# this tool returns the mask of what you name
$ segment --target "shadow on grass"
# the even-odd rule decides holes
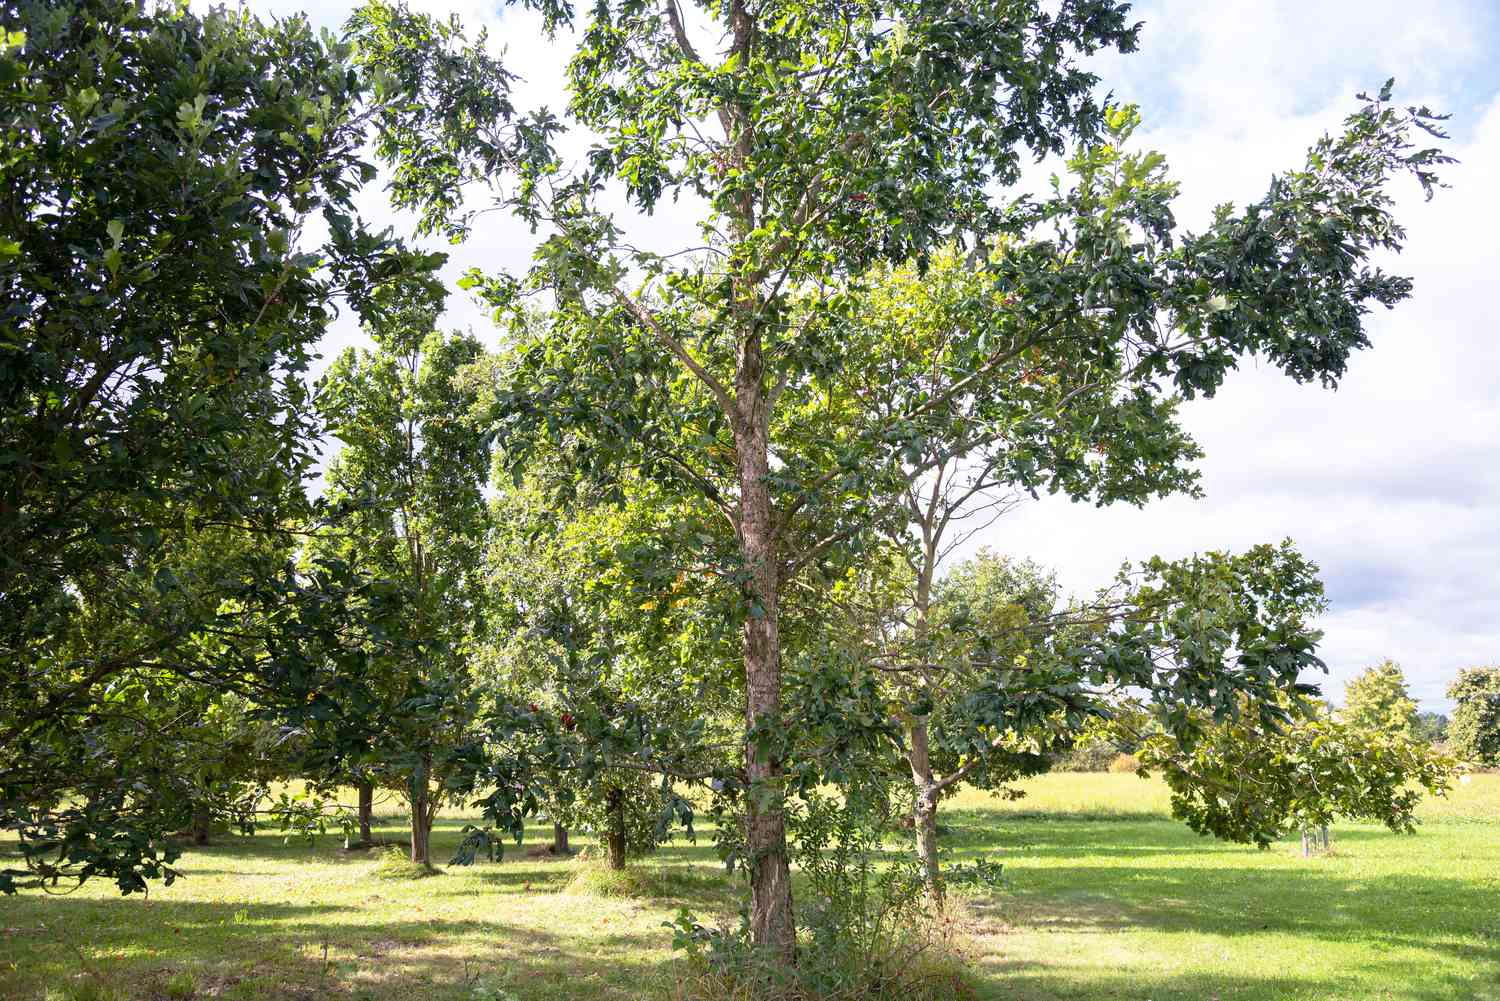
[[[977,923],[994,928],[996,952],[977,961],[991,997],[1014,1001],[1205,1000],[1209,998],[1363,998],[1362,987],[1389,966],[1390,997],[1399,1001],[1473,1001],[1472,986],[1437,968],[1414,974],[1414,954],[1458,959],[1477,969],[1500,970],[1500,915],[1494,885],[1411,873],[1357,879],[1326,867],[1293,863],[1249,864],[1255,850],[1202,839],[1157,814],[1127,818],[955,810],[944,817],[943,844],[958,857],[1034,858],[1047,864],[1014,869],[1009,892],[972,901]],[[652,914],[684,905],[705,914],[737,903],[741,883],[720,867],[711,840],[666,845],[638,866],[660,873],[661,890],[619,904],[647,912],[634,927],[607,926],[604,911],[562,893],[578,866],[526,858],[526,852],[551,837],[508,846],[503,863],[476,863],[470,880],[428,880],[420,897],[404,895],[402,884],[336,874],[338,904],[221,902],[24,896],[0,902],[0,998],[29,1001],[80,967],[74,943],[143,991],[130,997],[154,998],[166,973],[184,966],[200,972],[205,995],[232,1001],[326,998],[453,1001],[469,998],[467,979],[485,973],[526,1001],[654,996],[671,981],[672,961],[660,958],[671,935]],[[1034,963],[1007,957],[1005,935],[1010,929],[1100,937],[1138,929],[1236,938],[1278,934],[1329,945],[1357,938],[1380,947],[1361,959],[1359,984],[1321,973],[1277,969],[1152,975],[1070,966],[1065,956]],[[373,854],[345,855],[332,835],[311,846],[265,833],[193,850],[182,859],[190,874],[258,878],[299,872],[294,866],[268,870],[266,862],[370,863]],[[442,820],[434,834],[434,859],[449,858],[465,819]],[[491,896],[469,918],[446,917],[428,902]],[[1354,847],[1395,836],[1372,830],[1336,831],[1335,844]],[[507,906],[530,909],[526,925],[504,920]],[[1170,853],[1203,862],[1150,865]],[[361,913],[377,901],[387,911],[379,916]],[[1403,950],[1401,958],[1381,959],[1382,949]],[[402,907],[400,918],[388,918],[393,900]]]
[[[420,997],[425,1001],[469,999],[471,982],[485,974],[528,999],[635,996],[641,988],[667,985],[672,963],[648,957],[662,936],[622,929],[591,937],[586,950],[576,940],[550,931],[494,919],[413,918],[396,920],[348,921],[358,905],[284,905],[65,898],[22,898],[22,907],[5,911],[4,954],[25,958],[27,968],[0,963],[0,995],[8,1001],[40,1001],[46,988],[82,978],[99,978],[139,1000],[163,996],[165,978],[178,969],[194,972],[200,995],[247,1001]]]
[[[1125,855],[1181,854],[1185,852],[1234,855],[1261,852],[1253,846],[1222,841],[1190,831],[1182,822],[1158,815],[1145,815],[1115,819],[1103,819],[1086,814],[1052,813],[1026,817],[967,810],[944,815],[939,841],[948,850],[1021,852],[1036,857],[1077,857],[1084,854]],[[1333,849],[1383,842],[1403,836],[1379,828],[1334,828]],[[1271,852],[1291,842],[1273,844]]]

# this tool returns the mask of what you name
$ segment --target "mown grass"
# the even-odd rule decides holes
[[[1231,1001],[1500,1001],[1500,775],[1476,776],[1450,799],[1424,804],[1420,834],[1404,838],[1364,824],[1335,827],[1332,855],[1303,860],[1289,843],[1264,852],[1199,838],[1169,818],[1165,788],[1129,775],[1053,774],[1030,781],[1026,798],[1008,803],[971,791],[945,804],[945,845],[956,859],[986,857],[1005,863],[1006,888],[964,898],[971,952],[986,997],[1011,1001]],[[229,837],[183,856],[184,880],[144,897],[122,898],[102,883],[60,897],[32,891],[0,902],[0,999],[42,1001],[48,990],[103,982],[128,998],[161,999],[191,983],[194,998],[461,1001],[480,976],[526,1001],[667,996],[677,970],[664,922],[685,906],[706,918],[734,912],[738,889],[719,869],[709,842],[669,844],[626,882],[579,871],[586,863],[553,861],[528,842],[500,863],[448,869],[431,879],[379,878],[380,853],[345,854],[331,835],[311,845],[266,835]],[[434,858],[448,857],[465,820],[444,816],[434,836]],[[396,817],[380,833],[401,838]]]

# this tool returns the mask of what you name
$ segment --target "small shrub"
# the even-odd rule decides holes
[[[169,975],[165,983],[163,989],[166,996],[172,1001],[186,1001],[196,995],[198,985],[194,976],[190,971],[182,970]]]
[[[1107,771],[1118,752],[1111,744],[1103,741],[1091,741],[1078,744],[1057,756],[1053,766],[1055,770],[1069,772],[1102,772]]]
[[[1134,774],[1140,770],[1141,762],[1134,755],[1122,753],[1116,756],[1109,764],[1109,771],[1113,773]]]
[[[639,867],[629,866],[621,870],[614,870],[600,863],[580,864],[565,886],[565,892],[607,898],[642,897],[651,896],[651,881],[648,873]]]
[[[968,1001],[977,997],[971,972],[973,959],[963,954],[951,922],[922,919],[902,927],[890,927],[875,942],[851,940],[842,928],[832,939],[825,928],[811,927],[800,941],[797,966],[789,968],[755,950],[749,943],[747,923],[743,916],[739,930],[703,928],[684,910],[674,924],[674,947],[688,954],[675,983],[674,1001]]]
[[[425,878],[442,874],[440,870],[428,864],[411,862],[406,852],[398,848],[389,848],[380,855],[374,871],[377,878],[396,880]]]
[[[911,856],[891,866],[882,861],[882,835],[889,823],[889,791],[877,785],[844,787],[839,797],[804,792],[789,812],[794,860],[809,884],[800,896],[798,962],[790,969],[750,944],[748,916],[742,913],[738,929],[703,927],[685,909],[672,924],[675,948],[688,954],[677,981],[677,1001],[961,1001],[975,996],[967,964],[956,944],[952,922],[928,913],[919,873]]]

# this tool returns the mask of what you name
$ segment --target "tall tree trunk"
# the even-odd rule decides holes
[[[410,862],[430,865],[429,845],[432,815],[427,763],[424,761],[413,773],[410,784],[411,839]]]
[[[567,827],[554,821],[553,826],[553,842],[551,848],[552,854],[560,856],[570,855],[569,838],[569,832]]]
[[[608,790],[606,801],[608,818],[607,843],[607,852],[608,868],[616,871],[625,869],[626,840],[623,791],[616,789]]]
[[[910,749],[908,759],[915,788],[913,815],[913,827],[925,891],[929,904],[937,911],[943,911],[945,897],[938,857],[937,832],[937,813],[938,793],[930,762],[927,717],[913,717],[908,733]]]
[[[781,569],[769,483],[768,416],[764,393],[760,335],[752,330],[743,336],[737,368],[735,436],[740,488],[740,547],[750,576],[746,596],[750,604],[743,626],[747,736],[759,727],[779,725],[781,691],[778,604]],[[776,954],[789,964],[795,959],[795,929],[785,824],[782,762],[776,757],[761,757],[747,739],[745,755],[749,788],[746,800],[746,844],[749,857],[751,893],[751,935],[753,943]]]
[[[204,846],[209,844],[211,837],[212,815],[209,805],[205,802],[195,803],[192,821],[192,838],[195,845]]]
[[[913,827],[925,891],[929,904],[937,911],[943,910],[945,897],[938,857],[937,836],[938,793],[930,759],[928,716],[913,715],[908,731],[908,757],[914,788]],[[925,662],[932,656],[929,647],[931,593],[938,560],[938,530],[935,525],[941,480],[935,480],[932,497],[921,525],[923,540],[923,559],[917,577],[914,600],[915,636],[918,656]],[[921,673],[925,683],[930,686],[930,672],[924,666]]]
[[[358,820],[360,839],[362,843],[367,845],[372,843],[373,784],[367,781],[359,784],[357,788],[358,794]]]

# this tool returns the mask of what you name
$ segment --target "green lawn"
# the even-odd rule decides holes
[[[1168,818],[1164,788],[1129,776],[1057,774],[1031,781],[1026,799],[1003,803],[972,792],[947,805],[945,843],[957,857],[987,856],[1005,862],[1010,884],[1003,893],[967,898],[969,950],[988,999],[1331,1001],[1500,1001],[1500,775],[1476,776],[1449,800],[1425,804],[1420,834],[1403,838],[1366,825],[1335,828],[1333,856],[1303,860],[1289,843],[1264,852],[1199,838]],[[529,845],[505,860],[418,880],[382,879],[375,857],[343,855],[332,836],[311,847],[266,836],[231,838],[183,857],[186,879],[144,897],[120,898],[102,883],[59,897],[34,892],[0,901],[0,999],[34,1001],[88,972],[135,998],[165,997],[169,978],[188,970],[198,997],[257,999],[367,998],[382,1001],[448,1001],[469,997],[466,980],[482,975],[502,983],[521,1000],[643,997],[668,991],[674,969],[666,920],[684,905],[706,916],[732,909],[734,898],[706,843],[668,845],[650,865],[664,868],[653,899],[605,899],[569,888],[575,865],[526,857]],[[451,816],[434,837],[436,855],[449,854],[463,820]]]

